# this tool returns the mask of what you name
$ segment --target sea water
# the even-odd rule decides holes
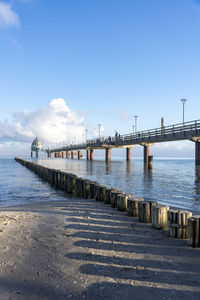
[[[147,170],[144,166],[142,159],[137,159],[127,162],[120,158],[113,158],[111,162],[106,162],[102,159],[96,159],[92,161],[72,159],[38,159],[33,161],[46,166],[75,174],[82,177],[91,179],[109,187],[119,188],[123,191],[131,194],[136,197],[143,197],[150,200],[155,200],[162,204],[194,211],[200,214],[200,172],[199,168],[195,167],[194,159],[177,159],[165,158],[154,159],[152,170]],[[38,176],[10,158],[2,158],[0,161],[0,206],[6,206],[17,205],[34,202],[49,201],[59,200],[65,196],[64,192],[54,190],[48,183],[41,180]]]

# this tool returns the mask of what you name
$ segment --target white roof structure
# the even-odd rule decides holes
[[[32,143],[31,147],[31,151],[37,151],[42,150],[43,146],[40,140],[36,137]]]

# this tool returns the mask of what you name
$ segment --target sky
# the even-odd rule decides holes
[[[101,135],[113,136],[116,130],[121,134],[133,132],[134,115],[138,115],[138,131],[160,127],[160,121],[163,116],[166,126],[182,122],[182,104],[180,99],[186,98],[185,111],[185,121],[199,120],[200,102],[200,0],[58,0],[0,0],[0,156],[13,156],[30,154],[30,144],[37,135],[45,145],[51,147],[84,140],[86,127],[88,131],[88,138],[98,137],[98,124],[101,124]],[[178,142],[157,144],[152,147],[152,154],[159,156],[194,157],[194,142]],[[136,156],[142,156],[142,147],[138,146],[132,150]]]

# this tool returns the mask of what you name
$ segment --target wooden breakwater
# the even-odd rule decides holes
[[[116,208],[120,211],[125,212],[130,216],[138,218],[139,222],[146,223],[151,223],[153,227],[157,229],[168,230],[168,235],[175,238],[188,239],[188,245],[194,247],[200,247],[200,216],[193,217],[191,212],[183,210],[173,210],[168,207],[170,206],[160,205],[155,201],[148,201],[143,198],[137,198],[120,190],[115,188],[111,188],[101,185],[97,182],[79,177],[73,174],[50,168],[19,158],[15,158],[16,161],[34,172],[44,180],[50,183],[54,188],[62,190],[69,194],[70,194],[87,199],[94,199],[111,205],[111,207]]]

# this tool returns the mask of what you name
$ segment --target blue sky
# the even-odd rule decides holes
[[[55,142],[64,142],[63,135],[70,123],[70,133],[81,135],[81,131],[89,127],[89,137],[96,135],[97,123],[103,124],[105,135],[113,135],[115,130],[123,134],[131,132],[134,114],[138,115],[138,130],[159,127],[161,116],[165,118],[165,125],[180,123],[182,119],[182,105],[179,99],[188,98],[185,109],[185,121],[199,119],[200,69],[200,1],[194,0],[119,0],[80,0],[74,1],[70,0],[20,0],[0,1],[0,99],[1,103],[0,120],[1,124],[0,135],[0,155],[4,155],[9,152],[10,143],[18,143],[17,149],[20,153],[20,143],[30,143],[34,135],[40,135],[39,129],[33,130],[36,126],[28,120],[34,113],[34,123],[42,115],[47,129],[50,121],[55,122],[55,116],[44,114],[44,110],[49,112],[49,106],[52,99],[61,98],[65,100],[68,113],[72,112],[73,118],[62,128],[62,119],[57,129],[64,132],[60,139],[55,136]],[[180,143],[173,151],[171,155],[177,154],[181,147],[185,148],[184,155],[193,155],[193,145]],[[162,154],[169,154],[167,147],[163,145]],[[21,149],[27,148],[23,144]],[[46,139],[45,144],[50,140]]]

